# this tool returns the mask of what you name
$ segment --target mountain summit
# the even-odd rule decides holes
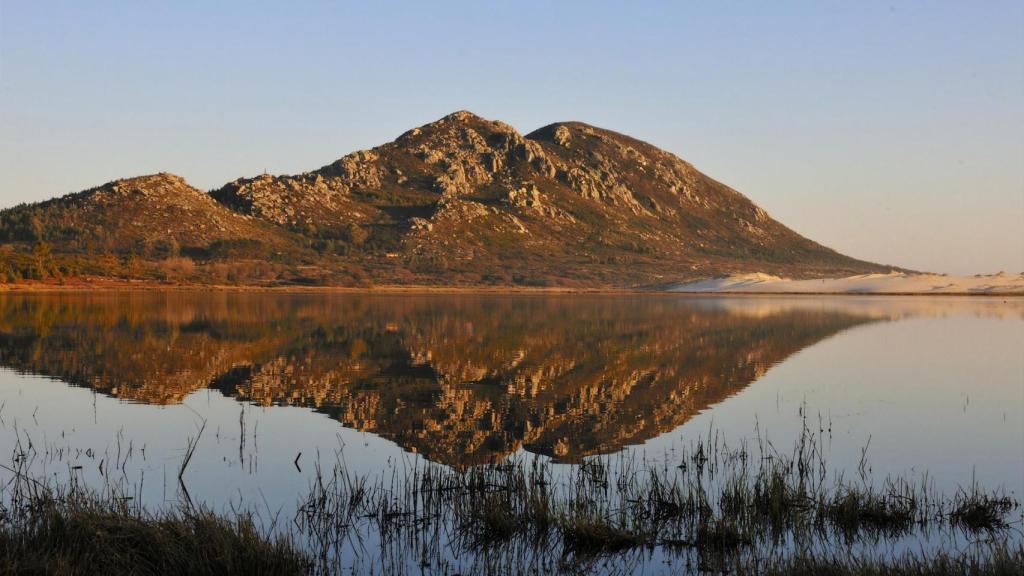
[[[579,122],[553,123],[524,136],[509,125],[460,111],[405,133],[389,144],[352,153],[318,169],[300,175],[242,177],[206,194],[170,173],[120,180],[88,191],[0,212],[0,239],[9,277],[45,275],[49,272],[204,282],[350,284],[354,283],[640,287],[746,272],[809,278],[889,271],[889,267],[852,259],[805,238],[782,225],[740,193],[704,175],[682,159],[637,139]]]

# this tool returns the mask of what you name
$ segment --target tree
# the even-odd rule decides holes
[[[55,274],[56,270],[51,246],[45,242],[39,242],[33,247],[32,256],[32,263],[36,273],[32,275],[42,280]]]
[[[31,236],[30,239],[43,241],[45,234],[45,228],[42,221],[38,215],[34,214],[29,218],[29,228]]]
[[[354,246],[360,246],[364,244],[369,237],[369,233],[364,229],[355,223],[349,223],[346,228],[344,234],[344,239],[350,244]]]
[[[144,246],[144,252],[145,256],[151,259],[164,259],[177,257],[180,253],[180,245],[173,236],[167,238],[161,239],[151,242],[146,242]]]

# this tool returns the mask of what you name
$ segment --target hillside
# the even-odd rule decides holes
[[[782,225],[740,193],[708,177],[676,156],[624,135],[576,122],[552,124],[524,136],[511,127],[462,111],[407,132],[394,141],[371,150],[355,152],[317,170],[298,175],[243,177],[207,194],[193,188],[178,177],[166,174],[117,181],[85,192],[0,212],[0,236],[8,277],[80,274],[199,282],[361,284],[421,284],[644,287],[753,271],[801,279],[888,271],[892,268],[851,259],[805,238]]]

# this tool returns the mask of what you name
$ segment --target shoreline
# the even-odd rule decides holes
[[[137,291],[158,292],[248,292],[315,294],[467,294],[524,295],[528,294],[547,295],[579,294],[590,295],[627,295],[701,297],[757,297],[832,296],[855,297],[894,296],[907,297],[949,297],[1024,298],[1023,292],[924,292],[902,291],[883,292],[797,291],[756,291],[726,290],[682,291],[660,288],[575,287],[489,286],[382,285],[366,287],[344,286],[311,286],[289,285],[271,286],[249,285],[173,284],[145,281],[117,280],[90,280],[62,283],[33,282],[12,284],[0,283],[0,294],[34,293],[115,292]]]

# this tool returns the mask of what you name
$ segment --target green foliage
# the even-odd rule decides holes
[[[180,253],[180,245],[174,237],[164,238],[145,242],[143,246],[143,256],[149,259],[159,260],[164,259],[177,257]]]
[[[22,205],[0,212],[0,241],[15,241],[30,242],[41,240],[44,236],[44,228],[42,216],[42,210],[35,206]]]
[[[75,220],[72,211],[65,207],[50,202],[34,205],[20,205],[0,212],[0,242],[24,242],[29,243],[43,241],[58,243],[81,243],[90,236],[90,231],[81,227]]]
[[[221,260],[252,258],[262,259],[267,257],[268,253],[268,249],[262,241],[255,239],[244,238],[242,239],[228,239],[215,241],[208,246],[207,251],[209,259]]]
[[[45,242],[38,242],[28,252],[16,250],[9,246],[0,253],[0,279],[9,282],[17,282],[23,280],[43,281],[51,279],[60,279],[73,268],[66,263],[59,262],[53,253],[50,245]]]

